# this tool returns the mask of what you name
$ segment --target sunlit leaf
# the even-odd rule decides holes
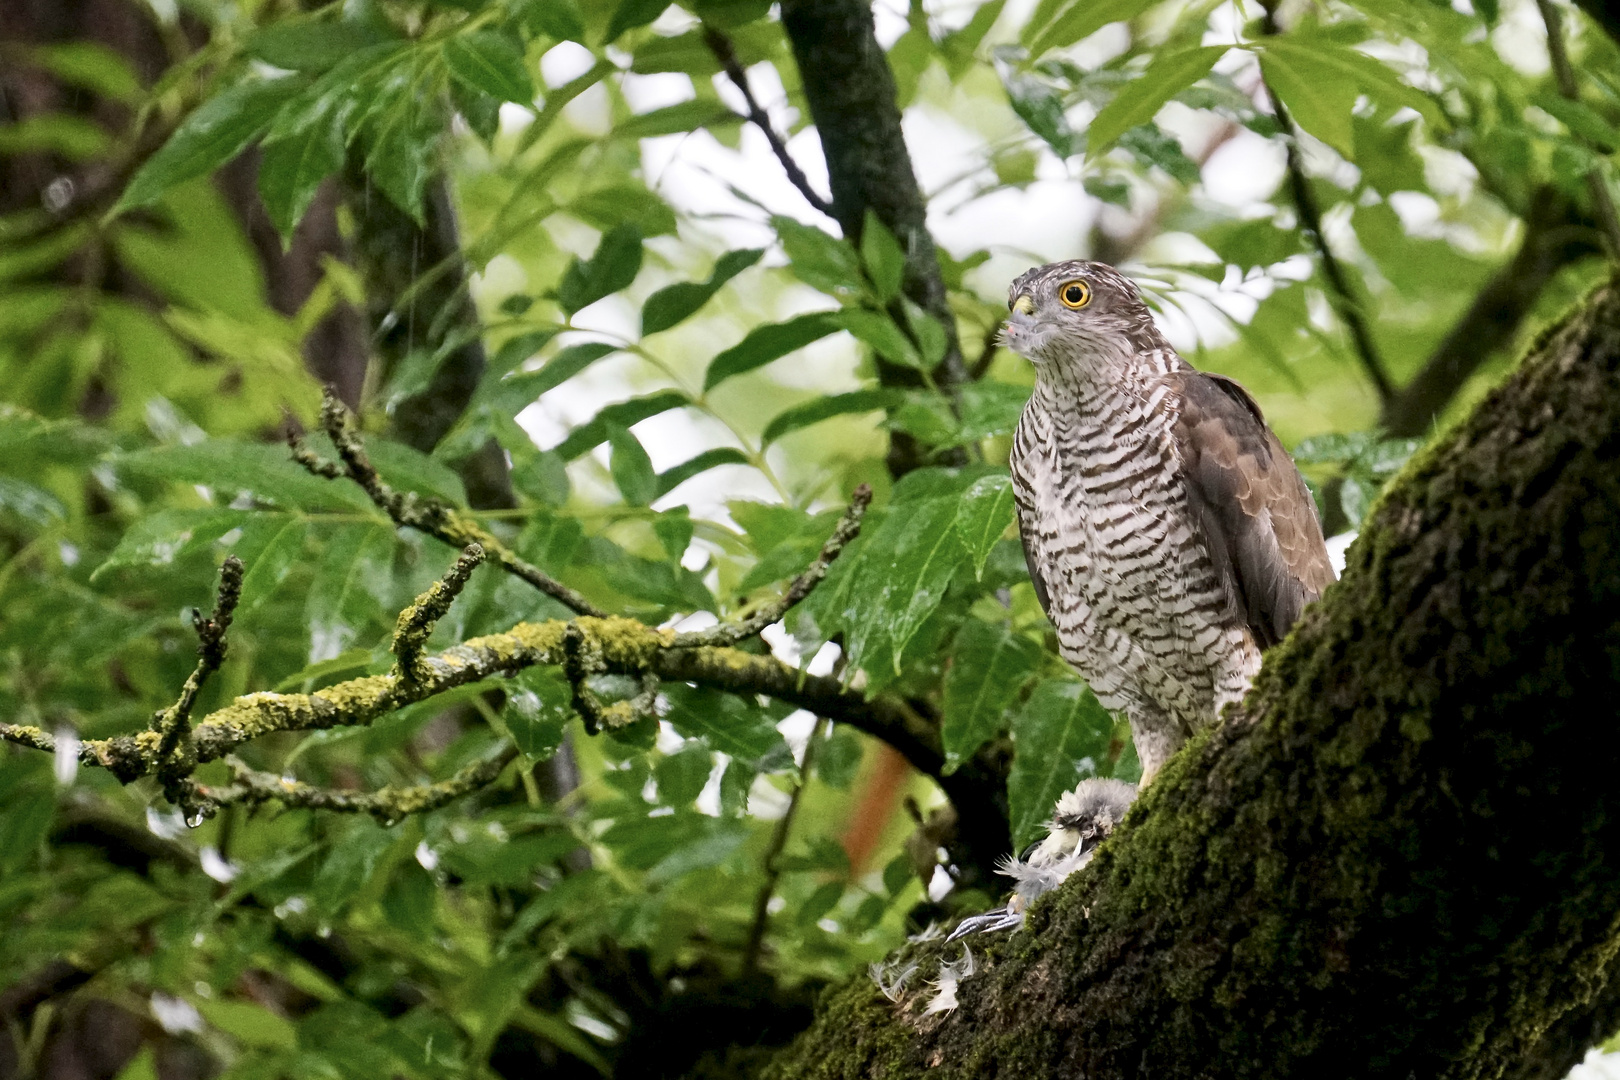
[[[899,294],[905,269],[906,255],[899,242],[872,210],[868,208],[862,230],[861,241],[861,259],[880,299],[886,302],[896,298]]]
[[[251,141],[266,130],[277,113],[304,84],[300,79],[290,77],[268,80],[253,80],[240,83],[208,99],[188,116],[171,137],[136,172],[114,208],[114,212],[150,204],[176,185],[211,172],[240,153]]]
[[[1039,57],[1052,49],[1065,47],[1089,36],[1109,23],[1134,19],[1158,0],[1042,0],[1021,33],[1021,40],[1029,49],[1031,57]]]
[[[772,419],[762,434],[762,443],[769,444],[786,435],[835,416],[876,411],[899,404],[904,395],[897,391],[884,389],[856,391],[813,399],[803,404],[784,411]]]
[[[1093,159],[1106,153],[1126,131],[1149,122],[1172,97],[1208,73],[1214,65],[1228,50],[1228,46],[1209,46],[1189,49],[1156,57],[1139,77],[1126,84],[1096,116],[1087,130],[1087,156]]]
[[[635,436],[627,429],[617,424],[610,423],[605,426],[611,448],[610,471],[616,485],[627,503],[639,506],[648,505],[657,495],[657,481],[650,458]]]
[[[535,89],[520,46],[506,35],[490,30],[479,30],[452,36],[444,42],[445,61],[453,78],[492,96],[498,100],[528,105],[534,101]]]
[[[837,331],[840,327],[836,312],[815,312],[799,316],[782,323],[757,326],[740,342],[717,355],[711,362],[705,375],[704,390],[710,390],[729,378],[756,369]]]
[[[993,548],[1012,523],[1014,501],[1010,476],[997,474],[981,478],[973,483],[964,494],[955,519],[955,528],[974,567],[976,577],[982,578],[985,564]]]
[[[1042,651],[1033,641],[1002,626],[970,618],[957,633],[943,687],[943,717],[941,737],[946,757],[945,771],[952,772],[999,732],[1024,685],[1035,673]]]
[[[647,25],[657,19],[669,5],[670,0],[619,0],[604,36],[604,43],[613,42],[626,31]]]
[[[557,289],[558,301],[570,315],[612,293],[629,286],[640,270],[642,258],[642,239],[639,231],[633,224],[623,224],[603,235],[594,254],[588,259],[576,258],[570,265]]]
[[[696,312],[732,278],[757,262],[764,253],[764,249],[744,249],[729,252],[718,259],[708,281],[700,283],[679,283],[663,288],[649,296],[642,308],[642,335],[660,332],[674,326]]]
[[[592,420],[574,429],[566,439],[553,450],[563,461],[570,461],[591,450],[608,439],[608,426],[615,425],[627,428],[649,417],[689,404],[685,395],[672,391],[665,391],[604,407]]]

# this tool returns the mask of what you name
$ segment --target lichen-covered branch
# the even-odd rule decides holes
[[[772,624],[781,620],[794,606],[803,601],[825,577],[831,565],[859,533],[862,519],[872,499],[872,489],[865,483],[858,485],[844,514],[812,563],[794,579],[780,598],[765,605],[745,619],[678,635],[675,643],[677,647],[732,645],[756,635]]]
[[[1620,928],[1620,787],[1614,783],[1620,737],[1609,711],[1620,668],[1620,290],[1604,287],[1542,340],[1521,370],[1401,476],[1370,515],[1342,581],[1306,611],[1291,637],[1271,652],[1243,708],[1172,760],[1088,868],[1030,910],[1025,929],[988,947],[953,1012],[924,1017],[912,996],[894,1006],[864,979],[823,998],[817,1022],[766,1074],[784,1077],[1257,1077],[1479,1077],[1550,1074],[1538,1060],[1568,1062],[1569,1042],[1546,1033],[1585,1030],[1613,1010]],[[921,945],[912,960],[937,965],[938,946]]]
[[[495,564],[579,614],[602,618],[606,614],[578,593],[523,559],[481,526],[442,501],[410,492],[398,492],[385,482],[367,457],[349,412],[329,386],[322,404],[322,425],[337,449],[341,463],[324,460],[290,436],[292,458],[312,474],[332,479],[347,478],[360,485],[375,504],[399,526],[415,528],[459,549],[476,543]]]
[[[391,649],[396,657],[395,676],[406,682],[418,682],[426,673],[426,666],[422,660],[423,647],[439,621],[446,613],[485,556],[483,548],[475,543],[467,546],[444,577],[436,582],[412,604],[400,612]]]
[[[215,610],[209,618],[204,619],[199,612],[193,611],[193,623],[199,639],[197,664],[185,683],[175,704],[155,715],[151,728],[161,736],[156,756],[156,768],[169,782],[179,778],[169,767],[170,760],[181,740],[189,731],[190,718],[197,696],[206,680],[222,665],[227,653],[226,636],[240,598],[244,569],[241,560],[232,554],[223,562]]]
[[[373,792],[346,791],[320,787],[280,775],[252,769],[231,758],[233,777],[231,784],[219,786],[197,785],[198,794],[205,800],[208,814],[223,806],[237,803],[253,805],[276,800],[287,806],[341,812],[370,814],[384,824],[391,824],[412,815],[432,811],[493,782],[517,756],[516,748],[507,743],[494,755],[463,767],[448,779],[436,783],[405,786],[386,786]]]

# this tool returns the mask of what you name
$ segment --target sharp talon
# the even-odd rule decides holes
[[[1013,926],[1022,921],[1022,915],[1010,915],[1005,907],[965,918],[946,939],[947,943],[971,933],[975,933],[997,928],[1009,917],[1015,919]]]

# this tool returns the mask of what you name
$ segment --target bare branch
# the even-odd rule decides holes
[[[1537,0],[1537,6],[1546,28],[1550,62],[1562,96],[1571,101],[1579,101],[1579,88],[1568,55],[1563,33],[1561,15],[1549,0]],[[1594,208],[1602,226],[1612,258],[1620,259],[1620,218],[1600,168],[1595,163],[1586,177]],[[1575,137],[1585,142],[1578,132]]]
[[[370,793],[323,788],[275,774],[252,769],[232,758],[233,783],[220,787],[198,786],[198,792],[207,802],[206,814],[211,815],[220,807],[232,804],[258,804],[274,800],[289,806],[371,815],[384,824],[392,824],[410,815],[432,811],[493,782],[518,753],[515,747],[508,743],[494,756],[463,767],[447,780],[425,785],[387,786]]]
[[[352,424],[352,416],[329,386],[323,399],[322,424],[342,459],[341,464],[323,459],[288,435],[293,459],[314,475],[335,479],[346,477],[363,487],[370,499],[400,527],[411,527],[458,548],[473,544],[481,546],[490,560],[578,614],[604,618],[606,614],[576,591],[557,581],[521,557],[486,530],[442,501],[412,493],[398,493],[381,478],[365,453],[363,445]]]
[[[468,545],[444,577],[435,583],[399,614],[391,650],[397,658],[395,672],[400,679],[407,682],[417,682],[423,675],[421,655],[423,647],[438,622],[448,611],[455,598],[463,589],[478,565],[484,560],[485,552],[479,544]]]
[[[830,217],[834,215],[832,203],[817,192],[789,152],[785,142],[773,127],[768,115],[754,96],[745,70],[737,58],[731,40],[711,26],[704,25],[704,42],[722,66],[728,78],[740,92],[745,100],[748,119],[763,133],[789,179],[813,208]]]
[[[1328,244],[1322,228],[1320,209],[1304,170],[1299,148],[1299,131],[1282,102],[1269,83],[1262,79],[1267,97],[1285,138],[1286,166],[1290,195],[1298,213],[1301,227],[1311,239],[1318,253],[1330,300],[1349,333],[1357,358],[1376,391],[1381,404],[1386,406],[1394,396],[1395,391],[1359,301],[1351,289],[1347,275]],[[1264,31],[1267,35],[1276,34],[1275,1],[1265,6]]]
[[[738,622],[720,624],[703,630],[680,634],[675,640],[674,647],[681,648],[733,645],[756,635],[785,616],[788,611],[803,600],[825,577],[832,563],[859,532],[862,519],[872,499],[872,491],[869,485],[863,483],[856,488],[846,511],[812,563],[796,577],[780,598],[764,606],[749,617]]]
[[[769,906],[781,874],[779,858],[786,845],[806,785],[818,741],[826,733],[827,723],[822,720],[813,727],[800,764],[800,780],[795,785],[784,813],[776,822],[770,843],[763,860],[764,880],[756,896],[753,916],[742,959],[742,971],[745,978],[756,972],[769,920]]]

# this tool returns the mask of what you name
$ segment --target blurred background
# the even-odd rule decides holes
[[[1186,359],[1244,382],[1309,478],[1339,556],[1380,488],[1428,437],[1479,400],[1546,323],[1606,274],[1597,186],[1610,187],[1620,134],[1620,58],[1605,9],[1521,0],[1259,4],[1237,0],[884,0],[871,8],[916,182],[891,205],[834,203],[855,132],[811,124],[815,43],[765,0],[0,0],[0,720],[55,734],[59,752],[0,751],[0,1077],[655,1076],[730,1068],[804,1027],[817,988],[861,971],[931,923],[996,902],[987,852],[964,847],[957,814],[996,814],[998,852],[1027,841],[1057,794],[1085,775],[1136,776],[1129,736],[1056,657],[996,484],[1034,371],[995,341],[1009,281],[1031,265],[1084,256],[1124,267]],[[902,702],[936,733],[946,765],[929,777],[884,742],[765,697],[667,685],[635,725],[588,737],[554,668],[468,686],[364,726],[270,736],[239,751],[251,766],[344,792],[439,780],[509,744],[522,754],[488,790],[397,824],[289,805],[232,805],[193,828],[156,785],[77,766],[73,746],[144,729],[195,664],[188,611],[212,606],[217,566],[232,551],[249,567],[227,662],[203,693],[197,717],[246,691],[304,692],[387,668],[395,614],[448,567],[453,549],[390,521],[353,486],[310,477],[289,462],[283,438],[316,432],[323,385],[356,412],[377,465],[394,486],[449,501],[603,609],[687,631],[754,609],[814,557],[858,483],[877,491],[865,533],[825,585],[757,645],[790,664]],[[486,566],[438,627],[432,648],[571,612]],[[929,564],[906,522],[944,522],[981,496],[990,532]],[[952,806],[939,782],[964,762],[990,771],[1002,792],[980,807]],[[1620,1055],[1594,1051],[1573,1077],[1620,1077]],[[876,169],[907,169],[894,143],[862,146]],[[633,701],[643,688],[599,679],[594,694]],[[1548,12],[1575,86],[1561,86]]]

